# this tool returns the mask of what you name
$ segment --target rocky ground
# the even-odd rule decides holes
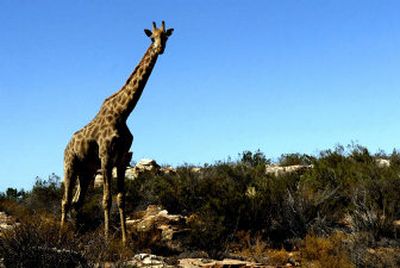
[[[191,217],[186,217],[179,215],[171,215],[165,210],[157,206],[151,205],[145,210],[139,212],[127,219],[127,226],[131,232],[145,236],[159,246],[164,247],[166,251],[173,252],[179,254],[174,257],[166,257],[154,255],[146,253],[137,254],[129,260],[121,263],[116,263],[108,262],[96,264],[95,267],[125,267],[150,267],[157,268],[170,267],[193,268],[226,268],[230,267],[241,268],[276,267],[270,265],[230,258],[219,260],[212,259],[204,252],[185,252],[185,233],[187,235],[188,227]],[[19,225],[14,218],[0,211],[0,235],[4,232],[9,231]],[[61,256],[66,252],[54,248],[52,249],[42,249],[52,252]],[[289,261],[285,267],[290,267],[299,266],[299,262]],[[0,258],[0,268],[5,267]]]
[[[176,259],[166,258],[154,255],[148,254],[136,254],[132,260],[127,261],[122,264],[123,266],[132,267],[141,267],[164,268],[171,268],[175,267],[186,268],[262,268],[273,268],[277,266],[273,266],[267,265],[233,259],[215,260],[204,258],[190,258]],[[108,267],[112,268],[117,266],[112,263],[106,263],[96,266],[99,267]]]
[[[194,267],[216,268],[235,267],[239,268],[252,267],[277,267],[275,266],[242,260],[238,255],[238,259],[228,258],[221,260],[210,259],[205,252],[194,252],[189,253],[185,251],[185,236],[188,232],[189,224],[193,217],[186,217],[179,215],[171,215],[165,210],[159,207],[151,205],[144,211],[138,212],[131,218],[127,218],[127,226],[133,232],[142,233],[141,237],[146,237],[158,245],[164,247],[166,251],[173,252],[178,256],[173,258],[166,258],[149,254],[139,254],[125,264],[135,267],[182,267],[187,268]],[[291,267],[300,266],[300,263],[292,258],[288,257],[288,261],[284,266]]]
[[[266,256],[264,263],[257,263],[243,256],[231,254],[231,257],[220,260],[211,259],[205,252],[187,252],[185,249],[185,236],[188,232],[189,224],[192,218],[179,215],[172,215],[160,207],[153,205],[149,205],[146,210],[137,212],[127,219],[127,225],[131,233],[135,233],[147,238],[154,243],[164,248],[166,252],[175,253],[167,257],[145,253],[137,254],[129,260],[117,263],[109,262],[95,264],[95,267],[150,267],[159,268],[170,267],[193,268],[253,268],[264,267],[268,268],[279,267],[300,267],[302,262],[300,251],[291,252],[266,250]],[[361,262],[376,263],[398,263],[398,256],[400,256],[400,248],[387,245],[383,241],[380,246],[371,248],[365,248],[362,252],[355,246],[354,254],[360,254]],[[0,212],[0,235],[15,228],[18,224],[15,219],[3,212]],[[279,265],[272,265],[276,256],[285,261]],[[42,249],[45,250],[52,250],[61,257],[66,252],[55,249]],[[0,258],[0,268],[5,267]],[[400,221],[395,221],[396,226],[400,226]],[[350,241],[352,236],[345,237]]]

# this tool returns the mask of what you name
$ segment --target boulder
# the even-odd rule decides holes
[[[174,167],[168,166],[166,167],[162,167],[160,170],[161,173],[165,174],[176,175],[177,173],[176,174],[176,169],[172,168]]]
[[[125,175],[125,179],[128,180],[133,180],[137,178],[140,174],[146,171],[155,172],[153,173],[157,174],[160,172],[167,173],[169,174],[176,171],[172,167],[162,168],[158,164],[155,160],[151,159],[142,159],[133,167],[129,166],[126,168]],[[101,174],[101,170],[99,170],[95,178],[94,185],[95,187],[99,187],[102,186],[103,182],[103,178]],[[115,179],[117,178],[117,171],[115,167],[112,172],[112,178]]]
[[[140,169],[141,170],[149,170],[147,171],[159,170],[160,168],[160,167],[155,160],[151,159],[142,159],[136,164],[136,168]]]
[[[164,260],[164,258],[159,256],[154,255],[150,254],[143,253],[135,255],[131,260],[130,260],[123,263],[124,267],[144,267],[161,268],[176,267],[174,266],[168,265]]]
[[[269,268],[273,268],[276,266],[273,266],[244,261],[234,259],[214,260],[210,259],[192,258],[188,258],[186,259],[181,259],[180,258],[178,267],[187,268],[234,268]]]
[[[127,167],[125,174],[125,179],[128,180],[134,180],[136,179],[138,175],[137,171],[135,167]]]
[[[199,167],[193,167],[192,169],[191,167],[191,171],[194,173],[200,173],[202,169]]]
[[[390,160],[381,158],[377,158],[376,160],[375,158],[375,161],[378,167],[383,168],[390,167],[391,163]]]
[[[184,238],[186,234],[188,234],[189,229],[186,217],[179,215],[172,215],[168,214],[168,211],[154,205],[149,205],[145,211],[137,212],[133,219],[127,218],[126,222],[127,226],[132,232],[133,234],[137,234],[141,237],[145,237],[152,243],[169,251],[177,253],[180,253],[184,251]]]

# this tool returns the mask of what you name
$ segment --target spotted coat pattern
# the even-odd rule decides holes
[[[62,201],[61,231],[65,228],[66,217],[71,207],[79,211],[82,206],[87,189],[93,183],[97,170],[101,171],[103,178],[103,199],[105,234],[108,238],[111,200],[111,188],[112,168],[117,167],[117,187],[118,191],[117,200],[120,215],[122,240],[126,242],[125,203],[124,180],[125,170],[131,159],[132,155],[129,151],[133,140],[133,136],[126,125],[126,120],[136,105],[142,93],[159,55],[164,52],[167,39],[172,33],[173,29],[165,30],[165,23],[158,29],[153,21],[153,30],[145,30],[146,34],[151,38],[152,42],[145,54],[122,88],[104,101],[99,111],[93,120],[83,128],[74,133],[64,152],[64,195]],[[77,189],[73,197],[74,188]]]

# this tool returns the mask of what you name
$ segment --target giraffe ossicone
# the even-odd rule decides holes
[[[173,29],[166,29],[164,21],[159,29],[154,22],[152,30],[145,29],[145,33],[151,40],[151,44],[141,60],[128,79],[123,87],[104,101],[98,113],[92,121],[74,134],[65,149],[64,154],[64,193],[61,206],[62,211],[61,222],[61,232],[65,227],[67,214],[72,207],[79,212],[83,204],[88,187],[93,183],[97,170],[100,169],[103,177],[103,192],[104,226],[105,237],[108,238],[110,217],[110,210],[112,201],[111,190],[112,168],[117,168],[117,200],[120,217],[122,241],[126,243],[125,200],[125,191],[124,187],[125,169],[131,160],[132,154],[129,150],[133,141],[133,137],[126,124],[126,120],[136,105],[142,93],[159,55],[163,54],[168,38],[172,35]],[[77,191],[73,193],[76,185]]]

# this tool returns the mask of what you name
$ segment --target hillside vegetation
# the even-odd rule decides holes
[[[168,174],[143,173],[136,180],[126,180],[127,206],[127,215],[132,215],[150,205],[158,205],[172,213],[191,217],[190,230],[185,240],[186,252],[202,252],[216,259],[232,256],[283,266],[294,251],[298,256],[303,267],[400,267],[399,226],[395,224],[400,218],[400,154],[397,150],[389,154],[383,152],[373,155],[364,147],[357,145],[341,146],[321,152],[317,155],[289,154],[282,155],[277,164],[285,166],[299,164],[313,167],[302,172],[285,173],[277,176],[265,173],[265,166],[272,162],[261,152],[244,152],[234,161],[224,161],[204,165],[199,172],[189,165],[178,166],[175,172]],[[154,243],[150,243],[147,238],[131,234],[129,245],[122,250],[119,241],[118,209],[113,206],[112,215],[115,239],[106,242],[102,236],[103,213],[101,204],[102,188],[91,188],[81,214],[77,216],[75,226],[62,238],[58,240],[58,223],[60,216],[60,201],[64,190],[59,178],[53,174],[46,180],[38,179],[31,191],[9,189],[0,195],[0,210],[15,217],[21,224],[12,231],[0,236],[0,252],[5,264],[19,263],[23,266],[32,264],[41,266],[49,264],[49,260],[61,267],[79,263],[92,264],[105,261],[119,262],[143,251],[172,256],[177,253],[163,251]],[[43,251],[42,248],[55,248],[64,258],[52,258],[53,251]],[[386,159],[389,164],[382,165],[382,159]]]

